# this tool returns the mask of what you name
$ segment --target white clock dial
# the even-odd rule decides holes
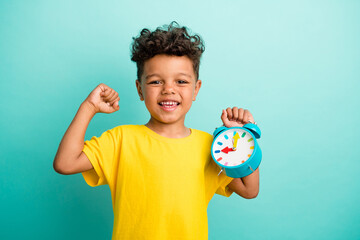
[[[254,140],[252,136],[247,132],[242,129],[230,129],[222,132],[217,136],[213,145],[212,153],[215,159],[221,164],[225,166],[236,166],[241,164],[248,160],[252,154],[254,150]]]

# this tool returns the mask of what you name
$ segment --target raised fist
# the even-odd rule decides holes
[[[112,113],[118,110],[119,110],[119,101],[120,99],[117,92],[103,83],[101,83],[92,91],[86,99],[85,102],[88,102],[92,107],[93,105],[95,113]]]

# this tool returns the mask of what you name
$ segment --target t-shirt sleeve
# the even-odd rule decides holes
[[[87,184],[93,187],[108,184],[110,180],[116,153],[116,140],[117,138],[114,129],[105,131],[100,137],[93,136],[91,140],[85,141],[83,151],[91,162],[93,169],[83,172],[81,172]]]
[[[220,177],[220,185],[216,191],[216,194],[222,195],[228,197],[234,192],[228,187],[228,185],[233,179],[233,178],[226,176],[224,172],[222,172],[219,177]]]
[[[219,174],[221,170],[218,166],[213,160],[214,159],[210,159],[206,168],[206,173],[207,191],[207,195],[209,202],[212,197],[214,193],[227,197],[229,197],[233,192],[228,186],[228,184],[234,179],[230,177],[229,177],[223,172]]]

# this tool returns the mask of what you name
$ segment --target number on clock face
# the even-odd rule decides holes
[[[213,155],[217,161],[221,164],[225,166],[236,166],[241,164],[248,160],[253,152],[254,148],[254,140],[252,136],[247,132],[241,129],[231,129],[222,132],[218,135],[215,142],[213,146]]]

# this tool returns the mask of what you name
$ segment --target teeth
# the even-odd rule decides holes
[[[179,104],[178,103],[174,101],[166,101],[164,102],[160,102],[161,105],[166,106],[171,106]]]

